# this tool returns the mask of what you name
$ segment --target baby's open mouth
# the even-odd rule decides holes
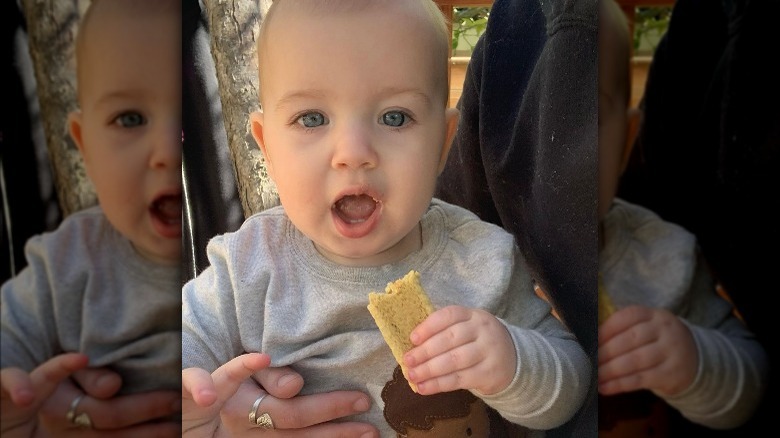
[[[340,219],[346,223],[351,224],[356,224],[364,222],[373,214],[377,207],[378,201],[369,195],[363,194],[351,195],[345,196],[338,200],[332,207]]]
[[[182,212],[181,208],[182,204],[182,200],[181,195],[165,195],[156,199],[152,204],[150,208],[151,213],[159,220],[167,225],[180,225]]]

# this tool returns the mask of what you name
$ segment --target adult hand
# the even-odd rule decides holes
[[[57,437],[139,437],[181,437],[181,423],[170,418],[181,410],[181,394],[177,391],[153,391],[129,395],[115,396],[122,384],[120,375],[106,368],[89,368],[75,372],[72,378],[78,385],[69,380],[63,381],[39,411],[40,436]],[[67,413],[74,399],[83,393],[84,396],[78,405],[78,413],[88,413],[92,422],[93,430],[77,428],[67,419]]]
[[[693,382],[696,376],[699,360],[696,346],[691,331],[677,316],[666,310],[641,306],[630,306],[619,310],[609,317],[599,328],[598,371],[599,392],[604,395],[609,395],[642,389],[648,389],[661,396],[670,396],[675,395],[688,388]]]
[[[243,382],[235,395],[226,402],[221,412],[221,427],[217,436],[255,436],[258,426],[249,423],[249,412],[260,395],[267,393],[257,408],[257,416],[268,413],[274,424],[275,430],[263,430],[263,436],[271,438],[279,436],[290,437],[379,437],[379,431],[370,424],[355,422],[332,422],[333,420],[367,411],[370,407],[370,398],[360,391],[337,391],[302,396],[298,395],[304,384],[302,377],[288,367],[267,368],[254,373],[254,380],[248,379]]]
[[[38,411],[48,398],[57,388],[59,384],[75,371],[87,366],[88,360],[86,355],[75,353],[66,353],[57,356],[45,362],[29,373],[17,368],[5,368],[0,371],[0,410],[2,414],[0,424],[0,434],[5,437],[22,437],[26,438],[36,436],[38,430],[37,417]]]

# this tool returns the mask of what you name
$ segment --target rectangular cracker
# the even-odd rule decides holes
[[[413,329],[435,310],[419,281],[420,275],[417,271],[412,270],[402,278],[388,284],[384,293],[370,292],[368,309],[375,321],[385,341],[390,348],[404,375],[413,390],[417,392],[417,386],[408,380],[408,369],[403,362],[403,355],[413,347],[410,339],[410,335]]]

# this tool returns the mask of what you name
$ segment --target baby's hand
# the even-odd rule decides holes
[[[5,368],[0,371],[0,385],[3,389],[0,393],[0,435],[26,437],[32,436],[36,426],[38,410],[63,380],[67,378],[74,372],[87,366],[88,362],[88,356],[78,353],[65,353],[52,358],[37,367],[29,374],[18,368]]]
[[[599,328],[598,368],[599,392],[605,395],[610,395],[643,389],[651,390],[661,396],[671,396],[679,393],[689,387],[695,379],[698,367],[697,347],[689,329],[678,317],[667,310],[640,306],[629,306],[614,313]]]
[[[427,395],[459,389],[474,389],[485,395],[494,394],[506,388],[513,379],[517,364],[516,354],[513,342],[507,328],[495,317],[486,311],[458,306],[449,306],[434,312],[414,329],[411,335],[411,340],[415,347],[404,355],[404,360],[409,369],[409,379],[417,384],[419,394]]]
[[[270,356],[258,353],[248,353],[235,358],[218,368],[211,374],[201,368],[187,368],[182,371],[182,436],[214,437],[220,422],[220,412],[225,402],[235,394],[243,381],[247,379],[254,373],[270,365]]]

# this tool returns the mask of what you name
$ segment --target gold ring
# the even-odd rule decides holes
[[[257,426],[267,429],[274,429],[275,427],[273,422],[269,414],[266,412],[256,419],[256,422]]]
[[[83,412],[79,414],[76,414],[76,410],[78,407],[84,396],[84,394],[81,394],[74,398],[66,415],[67,420],[71,423],[81,428],[92,428],[92,423],[91,419],[87,413]]]
[[[258,411],[260,404],[264,398],[269,394],[263,393],[256,399],[251,408],[249,412],[249,419],[250,423],[254,426],[261,427],[265,429],[274,429],[275,427],[273,422],[270,416],[267,412],[262,414],[258,416]]]

